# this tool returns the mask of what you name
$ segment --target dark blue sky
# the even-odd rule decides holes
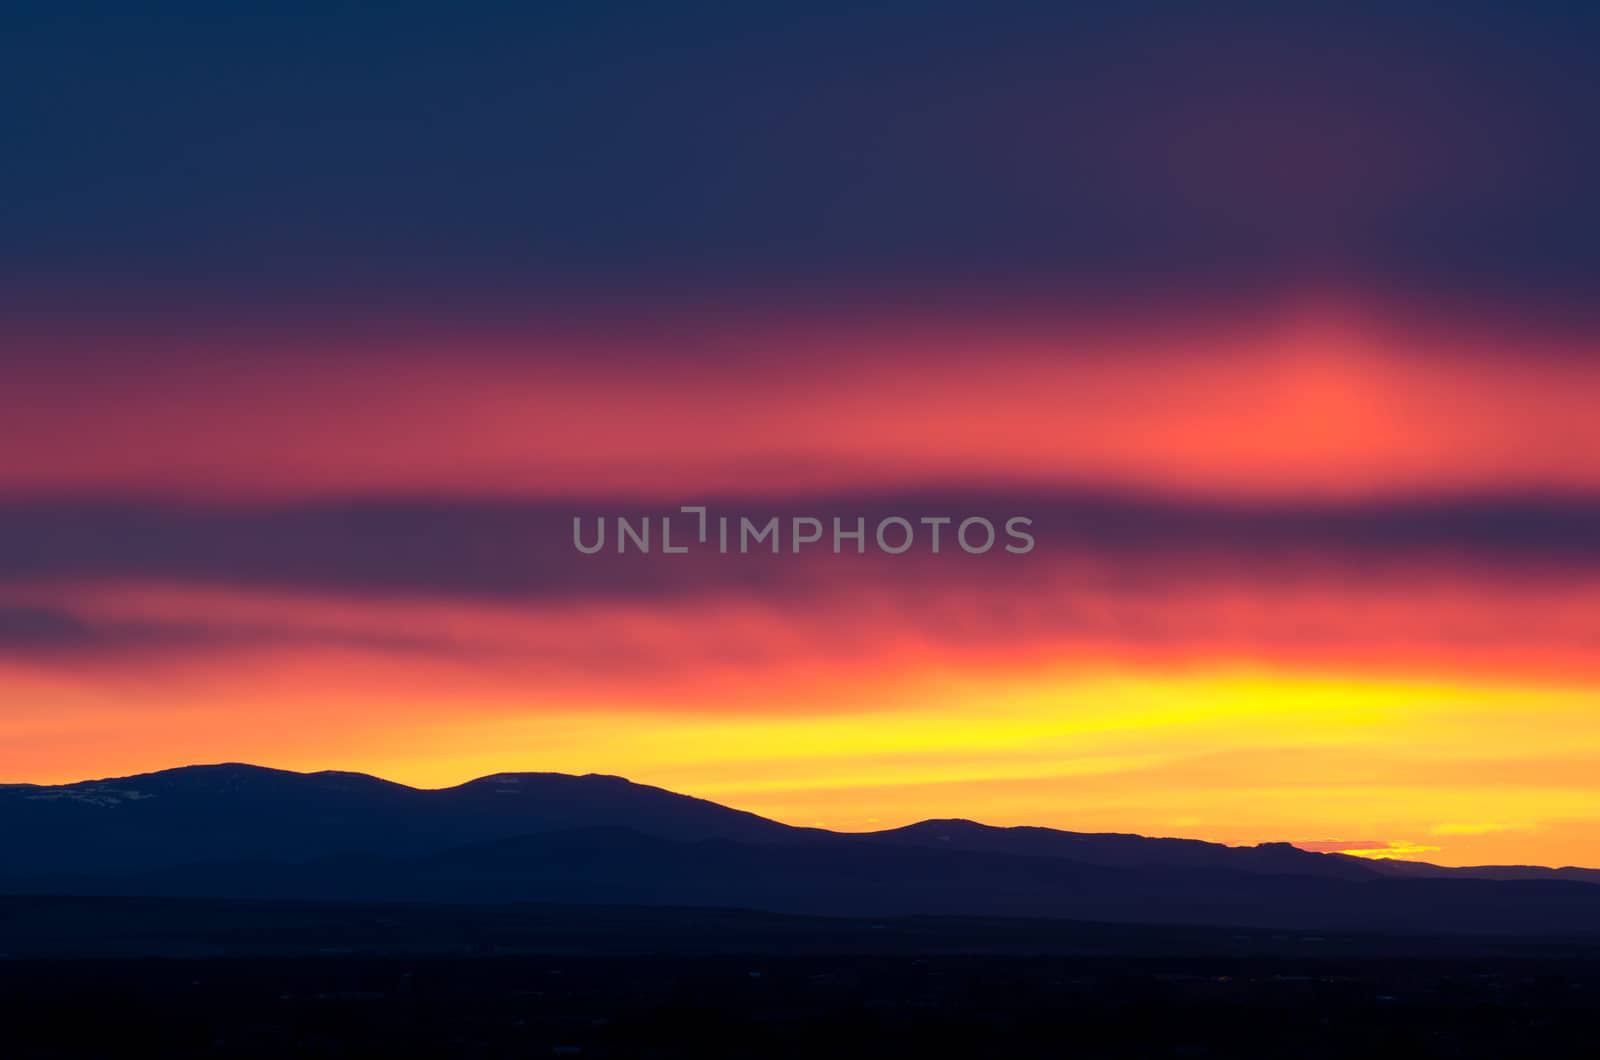
[[[1310,17],[1271,13],[1271,5],[1096,9],[1057,4],[702,5],[337,3],[96,5],[8,4],[0,46],[0,274],[9,290],[67,300],[146,294],[251,298],[349,292],[481,295],[745,286],[779,289],[1163,287],[1182,290],[1321,280],[1580,298],[1595,274],[1600,229],[1596,15],[1576,5],[1376,5]]]

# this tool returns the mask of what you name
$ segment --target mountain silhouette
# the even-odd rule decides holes
[[[447,789],[421,790],[350,772],[298,773],[228,763],[57,786],[0,786],[0,893],[469,902],[556,902],[744,908],[786,913],[864,916],[934,915],[1039,916],[1115,922],[1177,923],[1306,929],[1600,935],[1600,872],[1505,865],[1463,869],[1308,852],[1280,842],[1239,848],[1193,840],[986,826],[965,820],[933,820],[876,833],[840,833],[787,825],[710,802],[603,775],[498,774]]]
[[[141,775],[56,786],[10,785],[0,787],[1,875],[145,870],[201,862],[253,860],[296,862],[337,855],[420,855],[470,843],[546,831],[601,825],[623,825],[670,839],[736,838],[760,842],[777,840],[797,831],[759,816],[610,776],[531,773],[486,776],[452,788],[424,791],[355,772],[298,773],[236,763],[186,767]]]

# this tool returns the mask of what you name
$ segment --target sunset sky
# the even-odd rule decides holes
[[[801,824],[868,830],[936,816],[1410,856],[1446,864],[1600,864],[1600,149],[1593,13],[1473,4],[1327,19],[1175,7],[1090,15],[1051,5],[702,6],[526,5],[442,17],[408,5],[276,4],[268,14],[126,15],[115,5],[21,4],[0,48],[0,782],[54,783],[215,761],[358,770],[425,787],[520,770],[614,773]],[[661,516],[696,503],[733,517],[1029,516],[1038,546],[1029,553],[717,555],[578,554],[572,518]]]

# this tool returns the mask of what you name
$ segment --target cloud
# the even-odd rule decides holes
[[[460,648],[448,638],[332,628],[316,623],[314,613],[301,616],[307,621],[273,624],[241,623],[218,619],[179,621],[163,619],[96,616],[65,608],[0,606],[0,658],[87,660],[133,656],[210,653],[215,651],[316,645],[359,648],[363,650],[425,655],[455,654]]]
[[[1042,664],[1076,659],[1162,667],[1223,660],[1395,673],[1586,679],[1595,675],[1594,609],[1600,606],[1600,505],[1581,498],[1506,497],[1404,502],[1237,504],[1105,492],[952,489],[922,493],[702,498],[716,512],[856,517],[984,514],[999,526],[1009,513],[1030,512],[1037,546],[1029,555],[967,555],[946,540],[941,554],[833,554],[827,541],[796,554],[720,555],[710,546],[683,555],[579,554],[572,544],[572,519],[610,513],[639,521],[673,511],[602,493],[530,500],[457,496],[235,504],[44,499],[0,503],[0,648],[10,655],[82,661],[144,653],[206,655],[300,644],[524,664],[526,677],[644,682],[714,672],[727,687],[786,666],[900,669],[943,662]],[[697,521],[679,513],[675,541],[691,541]]]
[[[404,498],[230,505],[137,501],[0,501],[0,582],[127,578],[372,594],[418,594],[506,600],[705,598],[734,593],[773,599],[801,599],[823,592],[929,584],[1025,587],[1042,573],[1090,562],[1110,569],[1125,586],[1236,577],[1254,580],[1334,569],[1358,579],[1415,575],[1444,566],[1471,577],[1577,582],[1600,575],[1600,499],[1532,495],[1346,504],[1234,504],[1093,492],[1040,492],[987,490],[708,500],[713,512],[789,521],[797,515],[864,520],[869,528],[888,516],[985,516],[999,527],[1010,515],[1028,515],[1038,544],[1030,555],[964,555],[946,538],[939,557],[920,545],[904,556],[833,554],[827,539],[795,556],[786,540],[781,554],[719,555],[708,545],[678,557],[659,554],[659,518],[672,515],[680,543],[694,530],[694,520],[668,505],[647,506],[630,497],[597,494],[525,501],[463,498]],[[614,524],[604,553],[586,557],[573,548],[572,521],[620,517],[657,523],[656,553],[616,555]]]
[[[1321,853],[1339,853],[1368,858],[1409,858],[1441,851],[1439,846],[1419,844],[1406,840],[1320,840],[1298,842],[1293,844],[1303,850]]]

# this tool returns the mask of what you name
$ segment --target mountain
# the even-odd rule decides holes
[[[1085,864],[1131,867],[1215,867],[1244,871],[1356,880],[1380,876],[1404,879],[1439,878],[1510,880],[1563,880],[1600,884],[1600,869],[1514,865],[1450,867],[1396,859],[1367,859],[1344,854],[1308,852],[1285,842],[1268,842],[1242,848],[1193,839],[1155,838],[1119,833],[1078,833],[1039,827],[992,827],[965,820],[928,820],[900,828],[865,835],[872,840],[957,850],[999,852],[1063,858]]]
[[[470,843],[567,828],[622,824],[671,839],[731,838],[767,843],[803,833],[755,815],[610,776],[537,773],[493,775],[443,790],[419,790],[358,773],[328,772],[304,774],[240,764],[183,767],[144,775],[55,786],[11,785],[0,787],[0,876],[145,870],[192,863],[252,860],[296,862],[338,855],[412,856]]]
[[[1149,867],[1220,868],[1246,872],[1352,879],[1371,879],[1375,871],[1371,862],[1303,851],[1287,843],[1265,843],[1251,847],[1233,847],[1193,839],[1155,838],[1120,833],[1077,833],[1039,827],[992,827],[965,820],[928,820],[901,828],[865,834],[861,838],[874,842],[981,853],[994,853],[1056,858],[1087,865],[1130,868]]]
[[[882,916],[919,914],[1037,916],[1120,922],[1208,924],[1347,931],[1600,935],[1600,873],[1501,866],[1464,870],[1307,852],[1279,842],[1239,848],[1191,840],[986,826],[962,820],[929,821],[883,832],[851,834],[796,828],[709,802],[603,775],[500,774],[442,790],[419,790],[350,772],[304,774],[225,764],[53,787],[0,786],[0,893],[470,902],[550,902],[733,907],[803,914]]]

